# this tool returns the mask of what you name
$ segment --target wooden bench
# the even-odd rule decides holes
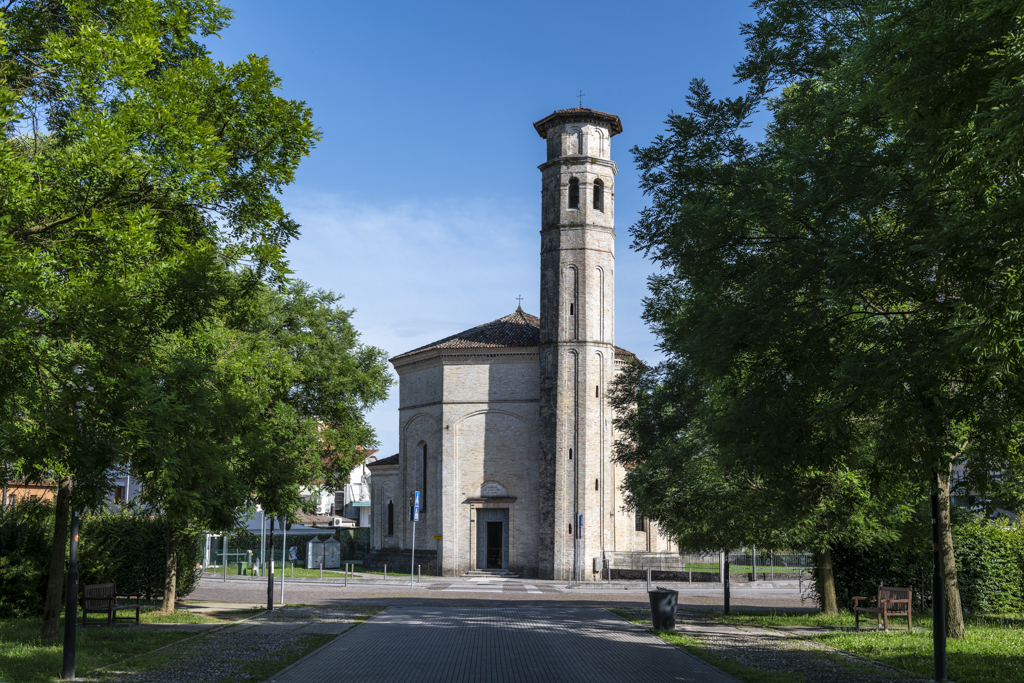
[[[82,627],[87,626],[87,614],[92,613],[103,613],[107,615],[107,626],[113,625],[117,620],[130,621],[133,617],[117,617],[117,611],[135,609],[134,621],[138,625],[141,602],[141,594],[117,594],[115,582],[110,583],[84,586],[80,602],[82,609]],[[134,602],[117,603],[119,599],[134,600]],[[93,621],[94,625],[100,622]]]
[[[908,619],[908,630],[912,630],[912,587],[888,587],[880,584],[874,607],[862,606],[858,603],[862,600],[866,601],[871,598],[860,596],[853,597],[856,628],[859,632],[859,614],[864,613],[876,614],[876,623],[881,620],[884,630],[888,631],[888,621],[890,617],[904,617]]]

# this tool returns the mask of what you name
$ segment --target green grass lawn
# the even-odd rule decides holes
[[[319,568],[309,569],[289,563],[283,570],[285,578],[316,578],[320,576]],[[204,570],[206,578],[215,578],[223,575],[223,567],[209,567]],[[323,569],[324,576],[344,576],[344,566],[340,569]],[[237,565],[228,565],[228,577],[237,577]],[[343,565],[347,562],[353,565],[352,568],[358,573],[362,573],[359,561],[343,561]],[[281,578],[283,568],[279,565],[275,565],[275,578]]]
[[[0,680],[12,683],[49,683],[59,680],[63,654],[63,619],[61,623],[61,637],[54,641],[42,641],[39,637],[41,618],[0,619]],[[195,632],[143,630],[122,627],[91,626],[77,631],[76,648],[76,671],[80,676],[88,671],[191,637]],[[255,613],[250,610],[210,616],[179,610],[169,614],[157,614],[155,606],[147,606],[140,615],[142,623],[206,623],[236,620]],[[76,617],[80,623],[81,616],[80,609]]]
[[[726,623],[767,627],[792,625],[821,626],[836,628],[833,632],[808,637],[827,645],[930,678],[933,674],[932,621],[929,613],[914,614],[914,626],[926,628],[909,632],[905,629],[906,621],[901,619],[890,622],[890,632],[886,633],[875,630],[853,632],[854,619],[852,614],[844,612],[837,616],[801,613],[741,613],[728,616],[716,615],[717,619]],[[947,640],[947,662],[949,679],[961,683],[1024,683],[1024,615],[1004,615],[996,616],[968,615],[966,619],[967,635],[963,640]],[[869,621],[867,627],[872,630],[875,622]]]

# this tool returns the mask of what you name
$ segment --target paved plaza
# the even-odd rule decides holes
[[[705,683],[736,683],[736,679],[649,633],[647,627],[627,622],[604,609],[555,604],[530,607],[499,605],[490,607],[434,606],[390,607],[272,677],[272,683],[304,683],[337,679],[339,675],[361,683],[442,683],[524,683],[528,682],[619,683],[630,681]]]

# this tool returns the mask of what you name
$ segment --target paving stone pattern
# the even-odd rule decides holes
[[[301,641],[306,634],[340,634],[352,627],[357,619],[357,613],[347,609],[289,607],[270,613],[265,613],[243,622],[173,646],[167,650],[169,660],[157,668],[137,672],[130,670],[133,661],[102,671],[94,680],[104,683],[216,683],[220,681],[244,678],[244,669],[250,662],[277,658],[301,646]]]
[[[470,683],[569,683],[621,683],[629,681],[704,683],[737,683],[734,678],[649,633],[645,627],[630,623],[602,609],[569,607],[391,607],[274,676],[272,683],[307,683],[311,681],[336,680],[340,676],[362,683]]]

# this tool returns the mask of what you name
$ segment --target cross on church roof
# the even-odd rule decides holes
[[[582,97],[585,96],[585,92],[584,94],[581,89],[578,96],[579,98],[579,107],[582,108]]]
[[[517,301],[519,302],[519,306],[521,309],[521,303],[523,299],[524,298],[520,295],[521,296],[517,297]]]

